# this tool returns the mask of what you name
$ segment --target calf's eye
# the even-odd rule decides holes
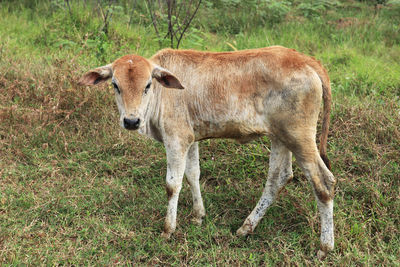
[[[146,87],[145,88],[144,94],[147,94],[148,90],[150,89],[151,83],[148,83]]]
[[[115,90],[119,95],[120,93],[120,91],[117,84],[114,82],[112,84]]]

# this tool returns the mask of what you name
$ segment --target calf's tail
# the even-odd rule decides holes
[[[319,144],[320,155],[325,164],[330,171],[331,169],[331,165],[329,160],[327,156],[327,142],[329,130],[330,121],[331,101],[331,91],[330,82],[328,77],[326,71],[324,71],[324,77],[320,77],[322,82],[323,94],[323,107],[324,105],[322,116],[322,128],[320,138],[320,146]]]

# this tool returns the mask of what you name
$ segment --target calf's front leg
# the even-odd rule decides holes
[[[190,147],[187,154],[186,161],[186,165],[185,174],[188,182],[190,186],[193,200],[193,205],[194,215],[193,222],[199,225],[202,223],[202,219],[205,215],[205,209],[204,207],[200,189],[200,182],[199,184],[200,172],[199,157],[198,142],[194,142]]]
[[[169,238],[171,234],[175,231],[176,227],[177,208],[180,190],[181,190],[183,177],[185,169],[186,161],[186,157],[188,146],[181,145],[179,142],[170,142],[165,145],[166,149],[167,161],[166,189],[168,198],[168,205],[167,212],[165,220],[164,230],[161,237]]]

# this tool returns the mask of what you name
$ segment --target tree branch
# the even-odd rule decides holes
[[[152,23],[158,39],[158,42],[161,49],[162,46],[161,40],[160,38],[160,34],[158,30],[157,24],[154,12],[152,8],[152,5],[151,0],[146,0],[148,11],[149,9],[150,18],[151,16]]]
[[[196,8],[188,22],[186,23],[185,27],[182,32],[179,39],[178,40],[176,48],[178,48],[182,39],[184,34],[188,28],[197,12],[199,8],[202,1],[203,0],[199,0],[199,1]]]

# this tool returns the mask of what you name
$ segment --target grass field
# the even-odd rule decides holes
[[[145,10],[136,10],[134,22],[129,25],[127,12],[115,13],[107,36],[100,31],[102,23],[94,6],[72,1],[71,12],[59,1],[1,1],[0,6],[0,265],[175,265],[267,265],[400,266],[400,6],[395,0],[383,5],[374,5],[370,2],[342,1],[333,5],[313,6],[317,1],[306,1],[309,5],[302,6],[299,1],[270,1],[276,4],[260,10],[253,17],[254,1],[246,0],[241,8],[235,1],[205,1],[182,43],[182,48],[218,51],[280,45],[291,47],[320,59],[329,71],[332,83],[333,99],[328,154],[338,181],[334,206],[336,247],[322,263],[316,258],[319,242],[319,216],[310,185],[295,163],[294,180],[286,186],[253,234],[245,238],[236,237],[235,233],[259,199],[268,171],[269,141],[266,137],[243,146],[229,140],[208,140],[200,143],[201,184],[207,215],[201,227],[191,224],[192,200],[186,183],[180,195],[177,230],[168,242],[160,237],[167,205],[164,183],[166,172],[165,150],[161,144],[120,128],[112,88],[108,85],[90,88],[77,86],[77,80],[88,69],[108,63],[125,54],[135,53],[148,57],[160,48]]]

